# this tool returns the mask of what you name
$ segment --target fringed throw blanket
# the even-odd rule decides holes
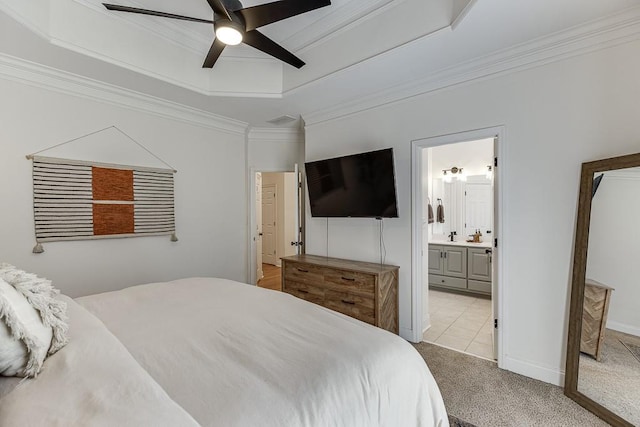
[[[175,236],[174,189],[174,170],[167,169],[127,166],[35,156],[33,163],[34,211],[37,246],[33,252],[42,252],[41,242],[156,235],[172,235],[172,240],[178,240]]]

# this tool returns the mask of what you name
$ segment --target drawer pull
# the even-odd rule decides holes
[[[353,305],[357,304],[353,301],[346,300],[342,299],[341,301],[346,304]]]
[[[310,293],[308,291],[299,289],[298,292],[303,293],[301,294],[306,294]]]
[[[301,268],[297,268],[297,270],[304,273],[308,273],[309,271],[310,270],[306,270]]]
[[[349,281],[353,281],[351,282],[355,281],[355,278],[340,277],[343,279],[341,280]]]

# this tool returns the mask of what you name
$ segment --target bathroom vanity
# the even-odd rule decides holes
[[[466,242],[442,242],[438,241],[429,244],[428,251],[429,279],[429,287],[453,290],[463,292],[491,296],[491,273],[492,251],[491,242],[474,243]]]

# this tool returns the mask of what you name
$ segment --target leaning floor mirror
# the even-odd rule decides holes
[[[574,257],[566,367],[565,394],[613,426],[640,426],[640,153],[585,163],[582,167]]]

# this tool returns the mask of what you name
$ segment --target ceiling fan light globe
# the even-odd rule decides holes
[[[237,45],[241,43],[243,39],[242,33],[237,29],[230,26],[225,26],[221,25],[216,27],[215,31],[216,37],[222,42],[227,45]]]

